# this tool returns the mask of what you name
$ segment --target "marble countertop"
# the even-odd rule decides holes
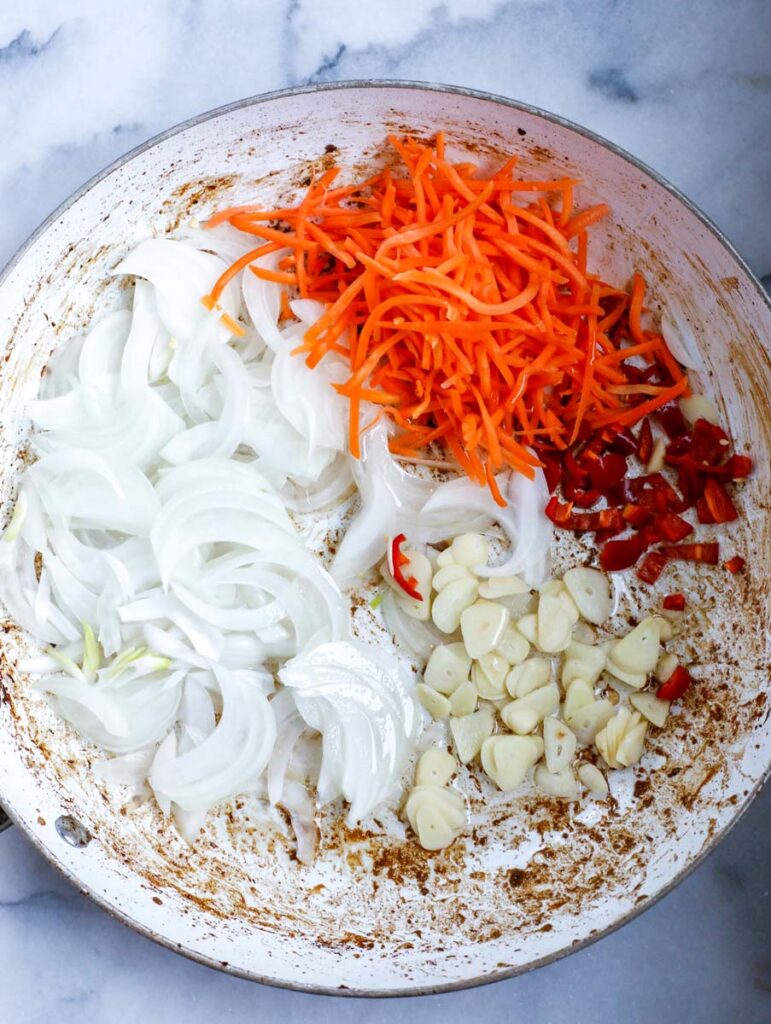
[[[121,5],[98,0],[29,0],[0,4],[0,186],[4,214],[0,227],[1,264],[48,212],[95,172],[136,144],[191,115],[245,96],[293,85],[366,77],[444,81],[504,94],[568,116],[622,145],[679,186],[717,222],[767,285],[771,285],[771,185],[767,145],[771,130],[771,5],[765,0],[650,0],[643,4],[629,0],[444,0],[192,0],[137,0]],[[602,1020],[757,1024],[771,1018],[771,884],[770,851],[771,791],[767,789],[715,853],[682,885],[640,918],[593,946],[540,971],[480,990],[442,996],[367,1002],[293,994],[233,979],[178,957],[119,925],[62,880],[13,828],[0,837],[0,1017],[11,1024],[159,1021],[337,1021],[438,1022],[471,1014],[545,1024]]]

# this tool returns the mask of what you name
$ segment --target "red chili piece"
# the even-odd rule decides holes
[[[658,516],[654,519],[654,525],[665,540],[674,543],[679,541],[690,535],[693,531],[693,526],[680,516],[673,512],[671,512]]]
[[[722,523],[732,521],[738,518],[738,512],[724,486],[717,480],[711,477],[706,480],[703,496],[697,500],[696,505],[699,522],[704,523]]]
[[[391,551],[392,555],[393,575],[394,580],[408,596],[419,601],[423,601],[423,597],[417,589],[417,579],[413,576],[405,577],[402,572],[402,566],[409,564],[409,558],[401,550],[401,545],[406,542],[406,535],[400,534],[393,538]]]
[[[563,504],[553,495],[546,506],[545,513],[551,521],[562,528],[577,531],[593,531],[623,528],[624,522],[621,509],[604,509],[593,512],[574,513],[572,503]]]
[[[644,582],[651,584],[655,583],[658,579],[666,566],[668,560],[666,556],[659,551],[655,551],[647,553],[642,562],[635,572],[638,578]]]
[[[725,562],[725,568],[733,574],[740,572],[746,564],[745,559],[737,555],[732,557]]]
[[[737,454],[732,454],[725,465],[729,477],[734,480],[743,479],[751,473],[753,464],[750,457]]]
[[[728,436],[721,427],[706,420],[700,418],[694,425],[692,433],[692,440],[690,448],[690,454],[696,461],[715,466],[722,462],[728,452],[729,442]]]
[[[661,549],[666,556],[672,559],[699,562],[714,565],[718,563],[719,557],[719,543],[715,542],[700,543],[666,546]]]
[[[682,666],[678,665],[675,669],[670,677],[660,686],[657,692],[657,696],[661,699],[669,701],[677,700],[682,697],[692,683],[692,679],[687,670]]]
[[[667,610],[680,611],[684,611],[686,604],[685,596],[681,593],[677,592],[665,596],[662,602],[662,607]]]
[[[653,447],[653,442],[652,431],[649,419],[644,419],[640,428],[638,443],[638,456],[641,462],[647,465],[651,458]]]
[[[626,539],[618,540],[611,540],[604,544],[600,552],[600,566],[605,571],[619,571],[633,566],[645,549],[646,545],[639,534]]]
[[[679,437],[687,433],[687,424],[678,404],[676,403],[671,403],[659,409],[656,414],[658,419],[668,436],[672,439]]]

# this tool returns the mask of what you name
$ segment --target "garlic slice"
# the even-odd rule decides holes
[[[593,703],[595,699],[593,689],[591,685],[581,678],[577,678],[571,682],[568,686],[563,707],[563,716],[568,723],[571,716],[580,708]]]
[[[454,757],[445,749],[433,747],[423,753],[417,763],[415,779],[416,785],[433,784],[441,787],[448,783],[457,770],[457,763]]]
[[[677,667],[679,662],[676,656],[670,653],[664,653],[657,663],[654,673],[657,680],[661,683],[666,682],[671,676]]]
[[[526,659],[530,650],[530,644],[514,623],[509,622],[496,646],[496,652],[502,656],[512,665],[517,665]]]
[[[599,679],[606,662],[606,655],[601,647],[580,643],[574,640],[565,650],[565,660],[562,667],[561,680],[564,687],[568,686],[574,679],[579,678],[583,679],[591,685],[595,685]]]
[[[591,794],[603,799],[606,797],[609,791],[608,783],[603,774],[596,766],[590,763],[583,763],[578,767],[577,772],[578,778]]]
[[[560,698],[560,692],[556,683],[551,683],[545,686],[537,688],[526,695],[507,704],[501,711],[501,718],[509,729],[519,735],[524,735],[532,731],[546,716],[551,714],[559,708]]]
[[[576,750],[577,743],[576,736],[565,723],[554,717],[547,717],[543,724],[543,735],[546,766],[550,773],[558,773],[570,765]]]
[[[536,642],[539,649],[546,653],[557,653],[567,648],[571,641],[573,623],[570,618],[560,597],[549,594],[542,594],[539,600],[537,616],[537,637]]]
[[[610,768],[627,767],[639,760],[642,755],[647,724],[638,712],[630,712],[628,708],[620,707],[617,712],[595,736],[595,745]]]
[[[628,674],[646,674],[654,669],[659,658],[660,626],[656,618],[647,616],[632,630],[612,647],[608,656],[608,661]]]
[[[478,696],[476,688],[472,682],[467,681],[460,684],[449,697],[451,712],[453,716],[460,717],[472,714],[476,709]]]
[[[444,568],[455,563],[453,557],[451,547],[449,547],[437,554],[436,563],[439,568]]]
[[[495,652],[491,652],[475,663],[472,669],[472,680],[480,697],[490,700],[498,700],[505,696],[505,680],[510,668],[508,662]]]
[[[468,533],[455,537],[451,545],[452,557],[458,565],[469,567],[486,565],[489,555],[489,543],[485,537],[480,534]]]
[[[481,755],[482,766],[487,775],[504,791],[510,791],[521,785],[529,769],[537,762],[543,751],[543,744],[539,737],[495,735],[490,737],[483,742]]]
[[[467,823],[467,811],[464,798],[457,790],[431,785],[418,785],[410,792],[405,807],[405,814],[422,847],[427,850],[434,851],[448,847],[460,835]]]
[[[472,605],[476,599],[478,590],[478,583],[474,578],[459,579],[447,585],[434,599],[431,615],[434,623],[440,631],[449,634],[453,633],[459,628],[461,615],[464,610]]]
[[[446,696],[438,692],[433,688],[422,683],[418,683],[415,688],[415,694],[418,699],[424,708],[431,714],[434,719],[440,719],[448,717],[451,711],[451,706],[449,701]]]
[[[563,582],[571,597],[575,603],[581,616],[589,622],[599,625],[605,622],[610,615],[612,608],[609,579],[597,569],[586,567],[579,567],[568,570],[564,575]]]
[[[467,764],[475,758],[479,752],[485,739],[492,735],[494,727],[494,721],[492,713],[485,708],[468,715],[450,718],[450,729],[458,758],[463,764]]]
[[[534,779],[535,785],[543,792],[551,796],[569,800],[578,800],[579,792],[575,777],[571,768],[566,766],[556,772],[549,771],[545,765],[540,764],[535,768]]]
[[[700,419],[704,419],[714,425],[720,425],[720,416],[714,403],[706,396],[702,394],[694,394],[688,397],[679,399],[680,408],[686,421],[692,426]]]
[[[537,657],[533,657],[512,668],[506,679],[506,689],[512,698],[524,697],[532,691],[546,685],[551,680],[551,664],[548,660]]]
[[[651,693],[635,693],[630,696],[630,704],[650,722],[659,728],[663,728],[669,713],[670,702],[659,698]]]
[[[515,624],[520,633],[532,644],[535,645],[537,637],[537,615],[534,613],[530,613],[518,619]]]
[[[450,695],[464,682],[468,680],[471,667],[471,660],[462,642],[438,645],[432,651],[424,672],[424,682],[440,693]]]
[[[565,720],[575,734],[578,741],[584,744],[588,744],[594,742],[597,735],[615,715],[615,708],[607,699],[601,699],[579,707],[569,715],[565,713]]]
[[[624,671],[609,658],[607,659],[605,668],[608,673],[616,679],[635,689],[640,689],[645,686],[647,679],[647,674],[643,673],[638,674]]]
[[[468,653],[472,659],[479,659],[493,651],[501,639],[509,623],[509,611],[503,606],[492,601],[478,600],[462,612],[460,618],[461,634]]]
[[[467,568],[454,563],[439,569],[433,578],[433,587],[438,592],[444,589],[447,585],[460,579],[475,579],[473,575]]]
[[[504,597],[530,593],[530,588],[519,576],[514,575],[510,576],[494,576],[481,581],[479,589],[480,597],[492,600]]]

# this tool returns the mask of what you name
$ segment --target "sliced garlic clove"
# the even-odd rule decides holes
[[[564,609],[574,626],[579,620],[579,612],[572,598],[560,580],[552,580],[544,584],[540,589],[540,595],[555,597],[561,601]]]
[[[580,707],[570,714],[565,713],[565,720],[575,734],[578,741],[583,744],[588,744],[595,742],[598,734],[614,716],[615,712],[614,706],[607,700],[601,699]]]
[[[526,659],[530,650],[530,644],[514,623],[509,622],[496,646],[496,652],[508,661],[510,665],[517,665]]]
[[[526,695],[511,702],[504,707],[501,712],[501,717],[508,728],[520,735],[531,732],[546,716],[551,714],[559,708],[560,698],[560,692],[556,683],[550,683],[545,686],[537,688]]]
[[[493,600],[503,597],[525,594],[529,595],[530,589],[526,583],[517,575],[510,576],[500,576],[487,578],[481,582],[479,592],[481,597]]]
[[[650,458],[646,467],[646,473],[651,474],[659,472],[664,467],[666,448],[667,443],[662,437],[658,437],[654,443]]]
[[[542,594],[539,600],[537,618],[537,634],[536,643],[539,649],[546,653],[557,653],[565,649],[571,641],[573,624],[560,598],[549,594]]]
[[[542,744],[534,742],[535,738],[520,736],[494,736],[485,740],[482,746],[482,766],[488,776],[504,791],[511,791],[521,785],[528,771],[536,762],[541,755]]]
[[[451,547],[449,547],[437,554],[436,563],[439,569],[444,568],[450,565],[455,564],[454,561]]]
[[[476,709],[478,696],[476,688],[472,682],[468,681],[460,684],[449,697],[451,710],[451,715],[458,717],[472,714]]]
[[[457,770],[457,763],[454,757],[446,750],[437,747],[433,747],[423,753],[418,761],[415,778],[416,785],[431,784],[442,787],[448,783]]]
[[[638,762],[642,756],[644,748],[644,742],[647,730],[647,721],[640,721],[640,715],[636,713],[631,717],[638,719],[637,723],[629,727],[618,745],[616,753],[616,759],[621,766],[628,767]]]
[[[489,543],[485,537],[476,533],[467,533],[455,537],[451,545],[452,557],[457,564],[469,567],[486,565],[489,555]]]
[[[523,697],[532,691],[546,685],[551,679],[551,664],[548,660],[537,657],[533,657],[512,668],[506,679],[506,689],[513,698]]]
[[[659,698],[651,693],[635,693],[630,696],[630,704],[650,722],[659,728],[663,728],[669,713],[670,702]]]
[[[680,408],[686,421],[692,426],[700,419],[704,419],[716,426],[720,424],[720,416],[716,407],[712,401],[704,395],[694,394],[679,400]]]
[[[481,709],[472,714],[450,719],[450,729],[458,758],[463,764],[467,764],[477,756],[485,739],[492,735],[494,724],[493,714],[488,709]]]
[[[570,767],[564,767],[556,772],[549,771],[545,765],[541,764],[536,767],[534,775],[534,782],[537,788],[548,795],[568,800],[578,800],[579,792],[575,777]]]
[[[563,715],[566,721],[580,708],[594,703],[595,698],[593,689],[591,685],[581,678],[577,678],[571,682],[568,686],[563,707]]]
[[[608,794],[609,790],[607,782],[602,772],[594,765],[590,763],[583,763],[578,768],[577,773],[578,777],[581,782],[591,794],[599,798],[604,799]]]
[[[613,660],[609,657],[606,663],[605,669],[610,675],[631,687],[635,689],[640,689],[645,686],[647,679],[647,674],[643,673],[639,674],[625,671],[615,664]]]
[[[511,667],[505,658],[493,651],[479,659],[477,663],[481,672],[495,695],[495,699],[504,696],[505,688],[505,679]],[[477,688],[481,696],[489,696],[482,693],[477,683]]]
[[[475,579],[475,576],[465,567],[454,563],[439,569],[433,578],[433,587],[438,592],[444,589],[448,584],[460,579]]]
[[[646,674],[654,669],[659,658],[660,629],[658,621],[653,617],[647,616],[633,630],[615,644],[608,655],[608,660],[628,674]]]
[[[433,688],[422,683],[418,683],[415,688],[415,693],[422,706],[431,714],[434,719],[440,719],[448,717],[451,711],[450,703],[446,696],[438,692]]]
[[[440,631],[449,634],[453,633],[459,628],[461,615],[464,610],[472,605],[476,599],[478,590],[478,583],[474,578],[456,580],[449,584],[434,598],[432,610],[432,618],[434,623]]]
[[[436,850],[446,848],[461,833],[467,822],[466,804],[461,794],[457,790],[431,785],[418,785],[410,792],[405,805],[404,812],[422,847],[428,850]]]
[[[471,667],[471,660],[463,643],[456,643],[439,645],[431,652],[424,674],[424,682],[439,692],[447,695],[452,694],[459,685],[468,680]]]
[[[515,620],[533,612],[536,606],[536,597],[534,593],[529,592],[527,593],[516,594],[499,597],[497,600],[509,610],[511,618]]]
[[[612,608],[609,579],[598,570],[586,567],[578,567],[567,571],[563,578],[563,583],[583,618],[596,625],[604,623],[610,615]]]
[[[666,642],[672,639],[675,634],[675,627],[671,621],[661,615],[657,615],[652,617],[658,625],[659,629],[659,636],[660,642]]]
[[[577,745],[577,740],[575,735],[566,724],[553,717],[546,717],[543,724],[543,736],[546,766],[550,773],[559,773],[571,764]]]
[[[642,720],[639,712],[630,712],[628,708],[620,707],[614,717],[610,718],[602,730],[598,732],[595,738],[595,745],[604,759],[611,768],[627,767],[637,761],[642,754],[647,723]]]
[[[515,624],[520,633],[532,644],[536,644],[537,634],[537,614],[531,613],[520,617]]]
[[[498,603],[478,599],[474,604],[464,610],[460,617],[461,634],[468,653],[473,659],[479,659],[493,651],[502,637],[509,623],[509,611]]]
[[[537,711],[531,707],[518,705],[516,701],[506,705],[501,711],[501,718],[509,730],[519,736],[525,736],[533,732],[537,727],[541,719]]]
[[[605,666],[607,656],[601,647],[580,643],[574,640],[565,650],[565,660],[562,670],[561,679],[563,686],[567,686],[575,678],[582,678],[592,685],[596,684]]]
[[[657,663],[654,673],[657,680],[661,683],[666,682],[671,676],[679,664],[677,657],[670,653],[664,653]]]

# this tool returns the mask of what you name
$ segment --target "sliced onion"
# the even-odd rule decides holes
[[[681,307],[674,302],[670,302],[663,310],[661,318],[661,329],[667,346],[671,353],[680,364],[688,369],[704,372],[705,366],[693,331]]]

